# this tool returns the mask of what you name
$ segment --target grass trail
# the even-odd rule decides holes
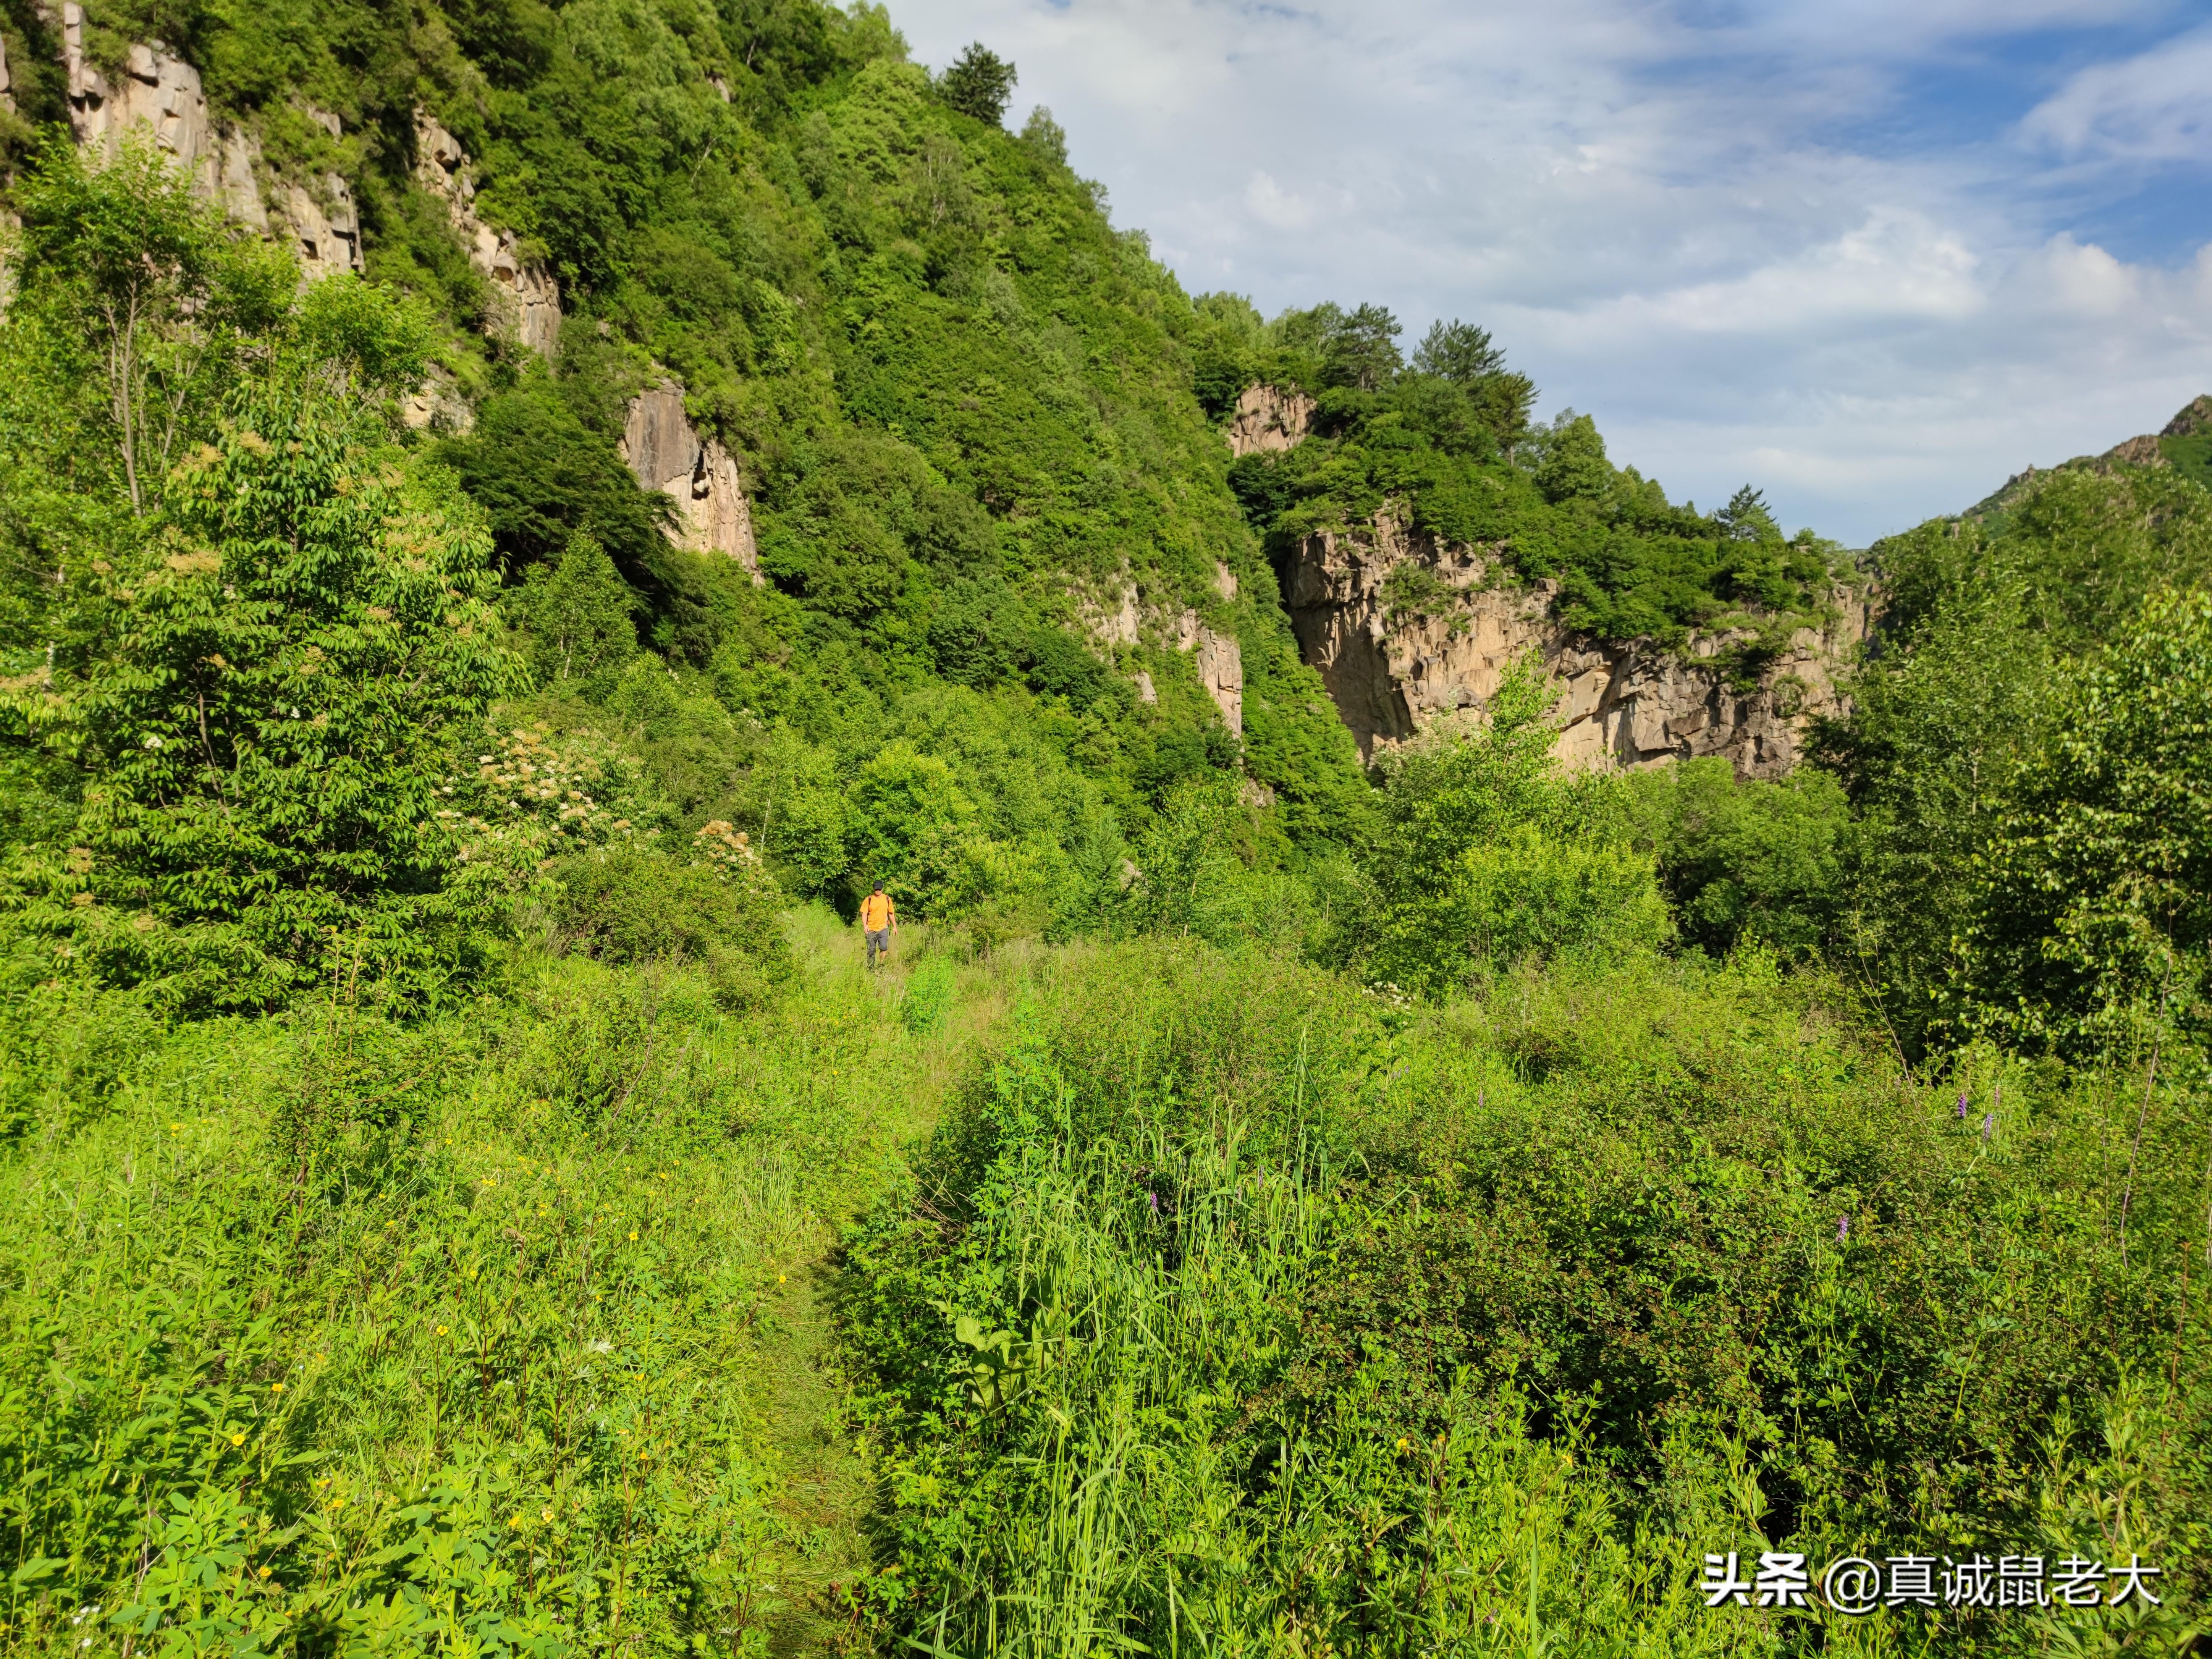
[[[864,1528],[874,1494],[873,1480],[846,1422],[845,1382],[838,1368],[833,1305],[841,1267],[831,1238],[840,1217],[823,1216],[815,1253],[786,1270],[761,1334],[757,1406],[781,1479],[777,1510],[784,1527],[776,1559],[775,1595],[768,1613],[769,1653],[778,1657],[838,1652],[854,1631],[840,1593],[868,1569],[869,1555]],[[1006,1021],[1018,982],[1041,959],[1024,951],[957,967],[956,994],[938,1030],[911,1031],[901,1012],[915,967],[930,957],[932,941],[926,927],[904,931],[898,957],[889,969],[872,976],[865,967],[860,935],[818,908],[787,916],[789,936],[817,994],[831,1004],[864,1006],[870,1066],[879,1087],[869,1114],[904,1163],[934,1129],[945,1096],[973,1067]]]

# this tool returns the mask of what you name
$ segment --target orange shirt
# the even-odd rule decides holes
[[[889,927],[895,917],[895,909],[890,895],[886,892],[872,892],[864,898],[860,910],[864,928],[870,931],[879,931]]]

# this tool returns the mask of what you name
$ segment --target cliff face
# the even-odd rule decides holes
[[[718,440],[700,434],[688,417],[681,389],[669,382],[637,395],[629,406],[620,453],[642,487],[666,494],[677,502],[678,523],[674,537],[678,544],[731,558],[744,567],[756,585],[762,583],[749,503],[744,495],[736,459]]]
[[[156,43],[131,46],[124,74],[113,82],[88,59],[84,48],[85,15],[77,0],[64,0],[59,15],[70,121],[76,143],[112,161],[134,129],[143,129],[202,198],[219,204],[231,218],[257,233],[291,240],[299,255],[303,282],[364,269],[359,216],[349,183],[335,171],[305,179],[277,177],[252,131],[212,118],[198,69]],[[524,256],[513,235],[484,224],[476,212],[470,159],[450,132],[419,111],[416,116],[416,181],[443,204],[462,247],[492,284],[494,304],[489,328],[549,357],[556,346],[562,313],[557,284],[544,265]],[[416,399],[417,424],[427,422],[441,404],[441,393],[433,386]],[[343,131],[338,116],[307,110],[337,138]],[[10,103],[5,58],[0,56],[0,104]]]
[[[1837,620],[1825,630],[1802,629],[1740,690],[1723,655],[1752,637],[1741,631],[1696,638],[1683,652],[1663,651],[1647,641],[1609,643],[1574,634],[1551,619],[1552,585],[1515,590],[1480,550],[1443,546],[1384,515],[1352,533],[1309,535],[1294,548],[1283,572],[1285,598],[1304,659],[1316,668],[1366,760],[1457,710],[1482,708],[1516,657],[1530,647],[1565,687],[1557,751],[1569,766],[1646,765],[1673,758],[1722,755],[1746,778],[1776,778],[1797,762],[1808,717],[1842,708],[1833,677],[1850,650],[1865,637],[1870,617],[1863,599],[1838,588]],[[1418,567],[1394,587],[1429,594],[1419,605],[1392,606],[1382,590],[1395,569]]]
[[[1226,432],[1233,456],[1288,450],[1306,437],[1315,405],[1314,399],[1300,392],[1256,384],[1243,392]]]

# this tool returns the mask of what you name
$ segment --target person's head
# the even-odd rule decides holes
[[[884,890],[884,884],[881,881],[877,881],[873,886],[873,890],[878,893],[882,893]]]

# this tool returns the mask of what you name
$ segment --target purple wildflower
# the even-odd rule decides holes
[[[1155,1216],[1158,1213],[1159,1205],[1156,1191],[1148,1191],[1147,1197],[1151,1212]]]
[[[1982,1138],[1986,1141],[1993,1132],[1996,1120],[1995,1112],[1991,1112],[1984,1116],[1981,1132]]]
[[[1957,1106],[1957,1117],[1963,1121],[1967,1115],[1969,1099],[1968,1094],[1962,1091],[1958,1098]]]
[[[1841,1243],[1846,1241],[1850,1228],[1850,1219],[1848,1214],[1839,1217],[1837,1233],[1837,1243]]]

